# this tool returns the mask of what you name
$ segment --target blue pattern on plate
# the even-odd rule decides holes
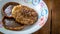
[[[48,12],[47,9],[44,9],[47,15]]]
[[[32,4],[35,5],[39,4],[40,0],[32,0]]]

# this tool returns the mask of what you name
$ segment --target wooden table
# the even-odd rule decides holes
[[[52,34],[60,34],[60,0],[53,0],[52,12]]]
[[[32,34],[60,34],[60,0],[45,0],[43,1],[47,4],[49,11],[49,15],[47,23],[38,31]],[[2,34],[1,32],[0,34]]]

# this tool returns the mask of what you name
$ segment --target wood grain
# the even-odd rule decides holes
[[[52,34],[60,34],[60,0],[53,0],[52,11]]]
[[[49,14],[47,22],[40,30],[32,34],[50,34],[50,29],[51,17],[51,5],[50,0],[44,0],[44,1],[48,7],[49,11]]]

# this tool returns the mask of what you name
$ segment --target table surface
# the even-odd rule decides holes
[[[34,33],[32,34],[60,34],[60,15],[59,17],[60,13],[60,0],[44,0],[44,1],[47,5],[49,10],[49,14],[47,22],[42,28]],[[2,34],[1,31],[0,34]]]

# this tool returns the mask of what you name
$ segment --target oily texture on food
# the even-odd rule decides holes
[[[2,13],[3,15],[8,17],[12,17],[11,13],[14,6],[19,5],[19,3],[13,2],[9,2],[7,3],[4,5],[3,5],[2,9]]]
[[[9,29],[7,30],[12,30],[17,31],[21,30],[26,26],[23,24],[17,23],[14,18],[3,17],[2,23],[3,23],[4,28]]]
[[[38,15],[34,9],[24,6],[20,5],[16,5],[18,6],[14,6],[14,8],[12,10],[12,15],[16,20],[18,23],[25,24],[29,25],[35,23],[37,21],[38,17]]]

